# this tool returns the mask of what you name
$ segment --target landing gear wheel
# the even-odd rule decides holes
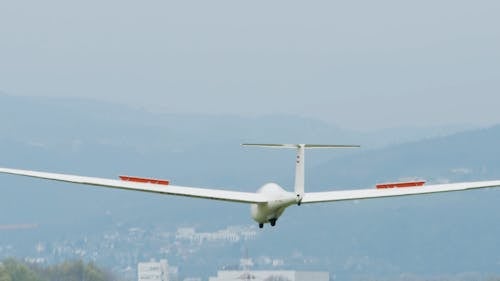
[[[273,225],[273,228],[276,224],[277,219],[270,219],[269,221],[272,227]]]
[[[259,223],[259,228],[261,228],[262,229],[264,225],[263,223]]]

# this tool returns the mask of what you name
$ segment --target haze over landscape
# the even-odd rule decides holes
[[[54,183],[2,175],[2,195],[0,205],[8,212],[0,212],[1,225],[29,224],[34,228],[0,230],[0,257],[16,256],[45,259],[48,263],[80,258],[105,265],[122,275],[139,261],[167,257],[170,263],[179,265],[184,275],[207,276],[220,267],[236,264],[247,248],[256,261],[257,268],[273,267],[267,261],[278,260],[278,267],[329,271],[342,279],[393,277],[405,273],[426,276],[472,272],[491,274],[497,273],[500,260],[497,238],[500,234],[498,203],[500,192],[494,189],[414,198],[399,198],[295,207],[288,209],[276,228],[259,230],[250,218],[248,207],[243,205]],[[2,166],[18,167],[114,178],[121,174],[128,174],[166,178],[177,184],[254,191],[265,182],[276,181],[289,189],[293,184],[294,152],[241,148],[239,142],[264,138],[279,141],[285,138],[308,140],[333,139],[351,143],[356,138],[362,143],[378,142],[378,146],[349,151],[310,151],[307,156],[307,189],[313,191],[352,188],[369,188],[378,182],[419,177],[432,183],[500,178],[499,148],[496,144],[500,131],[498,126],[450,134],[395,144],[377,134],[348,132],[319,121],[283,116],[244,118],[225,116],[159,115],[116,105],[82,101],[39,98],[22,98],[0,95],[1,119],[12,121],[0,124],[0,149]],[[224,240],[228,232],[237,240]],[[296,124],[303,124],[301,133],[295,130]],[[215,261],[205,257],[218,255]]]
[[[0,7],[0,166],[113,178],[125,174],[169,179],[174,184],[232,189],[253,192],[266,182],[276,182],[290,190],[293,185],[294,153],[286,150],[270,150],[239,147],[242,142],[361,144],[361,150],[308,151],[306,159],[306,190],[317,191],[372,187],[379,182],[420,178],[432,183],[500,179],[500,115],[497,108],[500,103],[500,1],[421,1],[413,3],[389,0],[348,2],[322,1],[168,1],[86,1],[80,3],[50,0],[46,1],[10,1]],[[207,277],[220,268],[234,268],[247,251],[257,269],[292,269],[329,271],[334,280],[495,280],[500,276],[500,188],[420,197],[345,202],[288,208],[276,227],[259,230],[244,205],[79,186],[0,175],[0,261],[13,257],[25,262],[51,266],[70,260],[83,260],[71,265],[93,269],[92,262],[114,273],[121,280],[136,280],[137,262],[165,258],[178,267],[180,277]]]

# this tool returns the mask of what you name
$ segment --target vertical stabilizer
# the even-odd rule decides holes
[[[305,170],[304,166],[305,156],[305,145],[300,143],[297,147],[296,165],[294,190],[297,197],[297,203],[299,204],[303,197],[304,193],[304,189],[305,175],[304,177]]]

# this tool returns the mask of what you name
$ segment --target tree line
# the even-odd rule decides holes
[[[0,262],[0,281],[115,281],[117,280],[113,275],[91,263],[85,263],[82,261],[70,261],[55,265],[47,266],[40,266],[23,262],[13,259],[8,259]]]

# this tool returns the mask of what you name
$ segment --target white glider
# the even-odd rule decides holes
[[[156,180],[129,177],[119,180],[63,174],[5,168],[0,168],[0,173],[18,175],[51,180],[104,187],[190,197],[227,201],[251,204],[251,214],[261,229],[266,222],[274,226],[277,220],[288,206],[314,203],[378,198],[436,193],[495,187],[500,186],[500,180],[490,181],[468,182],[420,186],[399,188],[398,184],[390,184],[384,188],[380,188],[318,192],[304,192],[304,159],[305,149],[314,148],[347,148],[360,147],[356,145],[323,145],[301,144],[242,144],[246,146],[256,146],[278,148],[292,148],[297,149],[295,180],[294,192],[286,191],[276,183],[268,183],[264,185],[256,192],[246,192],[178,186],[165,183],[160,183]],[[133,179],[140,179],[141,183]]]

